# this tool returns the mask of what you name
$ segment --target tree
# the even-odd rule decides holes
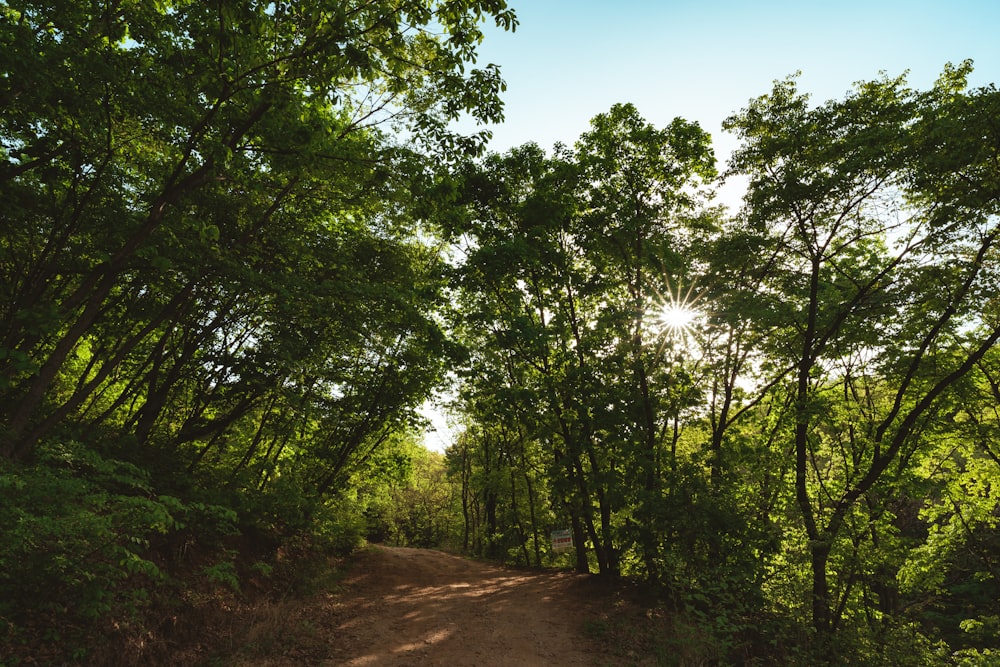
[[[662,340],[653,340],[653,313],[694,264],[684,250],[694,246],[699,223],[697,185],[715,173],[708,137],[697,125],[678,119],[663,131],[650,126],[631,105],[618,105],[596,117],[572,153],[559,149],[552,159],[530,144],[503,156],[491,156],[469,180],[473,217],[461,230],[469,247],[461,271],[463,313],[472,321],[462,329],[473,350],[470,384],[477,397],[470,412],[486,424],[504,424],[512,442],[541,441],[548,453],[553,494],[562,501],[581,553],[586,540],[602,573],[619,573],[621,550],[639,532],[650,578],[657,579],[657,555],[664,528],[653,526],[661,493],[662,453],[672,410],[676,413],[683,383],[674,382],[675,360],[664,358]]]
[[[548,160],[537,146],[528,145],[503,156],[489,156],[482,168],[467,175],[466,188],[471,210],[468,220],[454,232],[466,247],[466,258],[457,273],[462,320],[457,329],[471,356],[467,371],[470,414],[482,424],[483,438],[462,444],[467,446],[486,445],[497,432],[507,433],[498,439],[506,444],[537,442],[545,449],[556,512],[573,526],[577,545],[577,569],[588,571],[584,536],[590,539],[602,573],[611,567],[606,548],[611,536],[595,523],[591,492],[597,481],[587,478],[586,465],[593,467],[597,457],[586,433],[591,429],[588,412],[579,409],[580,399],[591,391],[587,351],[572,349],[590,315],[580,305],[588,297],[577,292],[582,281],[575,260],[576,250],[569,227],[575,204],[572,188],[576,177],[573,167],[563,156]],[[538,418],[539,405],[546,407],[546,417]],[[604,489],[597,487],[596,494],[600,504]],[[474,451],[466,451],[463,460],[470,461]]]
[[[726,122],[745,142],[734,155],[730,172],[750,176],[744,221],[746,232],[762,236],[757,285],[761,295],[780,294],[784,304],[770,354],[781,374],[765,386],[778,387],[786,376],[794,407],[795,496],[811,559],[813,625],[823,633],[837,628],[851,592],[853,560],[843,556],[856,512],[869,512],[870,536],[854,534],[853,539],[871,539],[878,549],[877,520],[887,514],[911,459],[926,445],[928,428],[939,418],[947,395],[1000,340],[1000,330],[983,317],[984,295],[993,289],[993,263],[997,233],[995,208],[955,206],[926,192],[927,154],[920,143],[942,110],[940,101],[962,97],[967,66],[947,71],[934,89],[922,94],[904,88],[902,78],[863,83],[844,99],[811,108],[789,79]],[[829,577],[832,567],[838,576],[835,596]],[[951,139],[934,135],[950,149]]]
[[[414,140],[435,148],[446,158],[477,150],[485,135],[465,139],[449,132],[447,124],[466,111],[482,122],[499,120],[501,81],[495,66],[463,73],[482,35],[478,23],[485,14],[510,29],[516,21],[503,2],[289,4],[265,2],[220,2],[104,5],[60,2],[44,7],[12,2],[3,5],[5,67],[1,97],[5,111],[0,126],[0,185],[4,199],[3,296],[0,377],[5,428],[0,447],[5,458],[25,458],[43,435],[81,404],[101,383],[82,376],[69,400],[54,399],[53,386],[89,344],[94,332],[118,316],[131,323],[141,311],[144,322],[119,336],[96,372],[107,377],[135,350],[187,308],[223,249],[234,253],[234,260],[269,254],[269,225],[308,201],[320,202],[340,220],[378,213],[357,199],[366,183],[377,191],[403,153],[389,148],[378,126],[395,122],[411,129]]]
[[[592,268],[588,281],[600,284],[601,300],[598,337],[603,348],[615,350],[601,360],[607,382],[619,390],[606,399],[626,421],[605,423],[602,429],[610,441],[617,433],[623,488],[643,490],[639,496],[626,502],[635,503],[638,537],[649,578],[655,582],[659,577],[658,557],[664,528],[657,526],[664,474],[664,441],[672,418],[670,388],[680,367],[670,367],[679,360],[662,357],[663,344],[655,339],[656,317],[668,299],[678,299],[683,283],[697,281],[693,249],[697,245],[699,216],[697,187],[715,176],[715,162],[708,135],[698,125],[679,118],[660,131],[642,119],[632,105],[616,105],[606,114],[597,115],[575,148],[581,171],[583,213],[574,233]],[[600,414],[602,403],[596,402],[588,409]]]

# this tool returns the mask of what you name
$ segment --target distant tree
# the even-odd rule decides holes
[[[420,442],[418,435],[396,433],[368,463],[357,471],[354,483],[359,488],[358,501],[364,505],[369,539],[404,546],[432,548],[457,547],[461,526],[461,518],[458,509],[460,488],[450,480],[443,454],[426,449]]]

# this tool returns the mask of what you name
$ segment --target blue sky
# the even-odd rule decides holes
[[[841,97],[856,81],[876,78],[881,70],[894,77],[909,69],[908,80],[913,87],[926,88],[938,77],[945,63],[974,59],[973,86],[1000,81],[1000,0],[830,0],[826,1],[750,0],[508,0],[521,22],[515,34],[491,29],[480,49],[479,64],[498,63],[509,86],[505,95],[507,122],[495,128],[491,149],[500,152],[532,140],[548,150],[557,140],[571,145],[587,128],[590,118],[619,102],[633,102],[646,119],[661,127],[677,116],[698,122],[713,136],[721,159],[734,147],[734,138],[722,135],[721,120],[742,108],[749,99],[770,91],[772,82],[801,69],[800,88],[818,102]]]

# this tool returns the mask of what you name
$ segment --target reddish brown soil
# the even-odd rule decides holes
[[[591,578],[567,573],[542,573],[500,568],[436,551],[381,547],[368,550],[348,575],[342,593],[330,600],[330,614],[335,619],[329,641],[336,654],[323,664],[357,666],[418,666],[432,665],[465,666],[593,665],[601,651],[584,636],[584,625],[602,603]]]

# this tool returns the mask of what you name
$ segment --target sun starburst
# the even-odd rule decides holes
[[[673,332],[679,332],[688,329],[699,315],[698,311],[682,303],[669,303],[664,305],[658,314],[657,319],[662,330]]]
[[[675,291],[668,283],[665,292],[657,297],[649,310],[651,323],[656,336],[660,341],[660,349],[671,348],[675,350],[686,350],[691,354],[697,345],[694,334],[697,324],[705,316],[698,304],[699,296],[695,291],[693,284],[683,291],[679,284]]]

